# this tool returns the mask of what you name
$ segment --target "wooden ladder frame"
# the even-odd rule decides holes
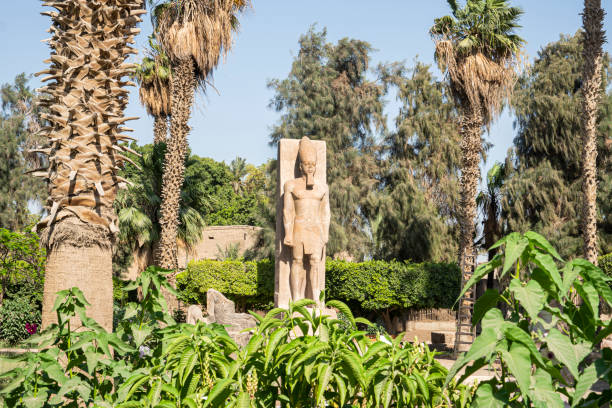
[[[458,357],[460,345],[473,343],[475,336],[475,327],[472,326],[471,320],[474,304],[476,300],[476,291],[477,285],[474,285],[461,297],[458,304],[455,337],[453,353],[454,358]],[[460,288],[463,289],[465,285],[473,275],[476,265],[477,251],[474,247],[472,254],[464,253],[460,263],[461,273],[461,284]]]

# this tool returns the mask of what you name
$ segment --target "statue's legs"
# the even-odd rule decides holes
[[[310,270],[308,274],[308,278],[312,289],[313,300],[314,300],[318,303],[320,298],[321,290],[321,286],[319,280],[320,276],[320,272],[319,268],[322,261],[321,257],[322,249],[317,251],[309,256]]]
[[[303,263],[303,245],[295,245],[293,249],[293,258],[290,270],[290,281],[292,301],[300,300],[305,298],[306,278],[306,272]]]

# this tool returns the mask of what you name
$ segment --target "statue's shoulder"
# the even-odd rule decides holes
[[[293,192],[293,191],[295,187],[296,180],[294,178],[293,180],[289,180],[285,182],[284,187],[284,191],[287,192]]]

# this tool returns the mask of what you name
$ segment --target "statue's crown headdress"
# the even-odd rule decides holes
[[[299,147],[298,154],[300,162],[308,161],[312,162],[316,162],[317,156],[316,150],[314,145],[310,139],[306,136],[303,136],[299,143]]]

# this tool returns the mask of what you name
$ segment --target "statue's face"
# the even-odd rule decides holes
[[[316,166],[316,162],[314,161],[305,160],[300,163],[300,169],[303,175],[313,177],[315,172]]]

